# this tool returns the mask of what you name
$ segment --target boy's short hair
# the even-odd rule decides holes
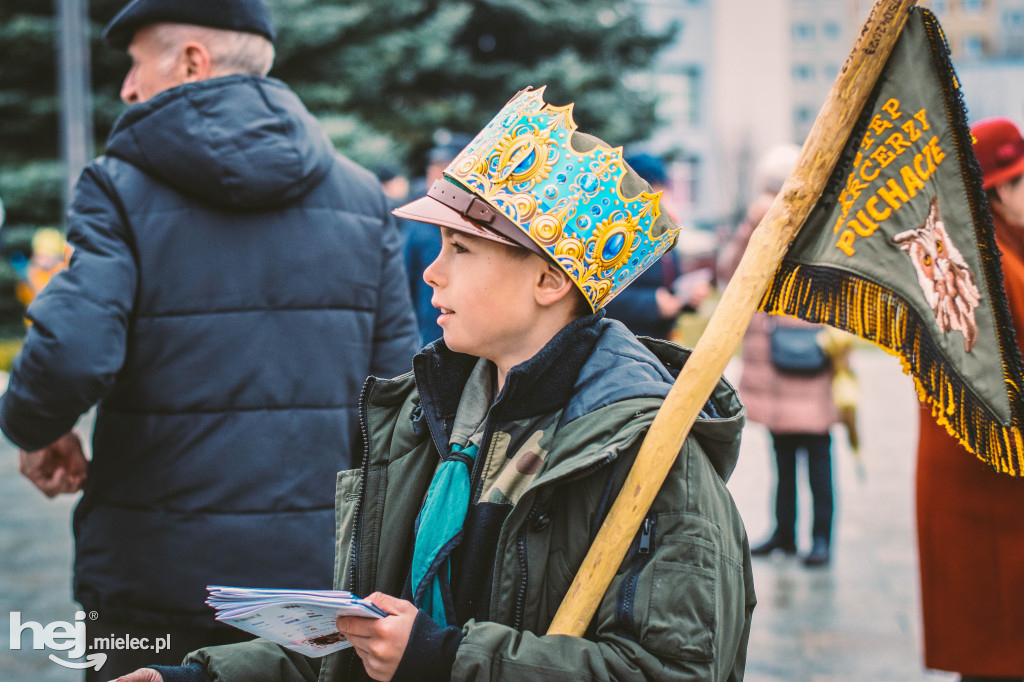
[[[573,304],[570,313],[572,319],[576,319],[593,313],[589,302],[578,288],[574,287],[568,292]],[[520,260],[537,254],[532,250],[525,248],[516,246],[512,246],[508,249],[511,255]],[[552,259],[546,256],[541,256],[547,261],[553,263]]]
[[[443,179],[434,183],[427,195],[393,211],[400,217],[444,226],[494,241],[527,249],[553,262],[571,278],[591,313],[600,308],[674,245],[679,228],[659,207],[660,195],[622,159],[622,147],[611,147],[598,138],[579,132],[572,117],[572,105],[557,107],[543,102],[543,88],[519,92],[445,169]]]

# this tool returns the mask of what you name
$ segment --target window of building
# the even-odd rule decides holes
[[[984,9],[985,4],[984,0],[962,0],[962,9],[964,13],[981,13]]]
[[[1003,26],[1007,29],[1015,32],[1024,30],[1024,9],[1008,9],[1003,12]]]
[[[945,13],[948,9],[948,4],[947,0],[932,0],[928,4],[931,9],[937,14],[941,14]]]
[[[678,125],[697,126],[700,122],[700,109],[701,75],[699,67],[689,66],[677,71],[663,74],[658,77],[659,92],[663,93],[658,105],[659,117]]]
[[[794,64],[792,68],[792,76],[794,81],[803,83],[813,80],[814,76],[814,66],[807,64]]]
[[[807,130],[813,123],[817,114],[817,110],[807,105],[796,105],[793,111],[793,120],[795,128],[799,131]]]
[[[797,42],[806,42],[813,41],[815,36],[815,28],[813,24],[804,22],[800,22],[792,25],[791,30],[792,39]]]
[[[670,169],[670,174],[673,186],[675,190],[673,197],[683,205],[694,205],[700,202],[700,189],[701,161],[699,157],[692,155],[687,155],[672,161]]]
[[[831,41],[839,41],[842,37],[842,32],[841,27],[837,22],[831,21],[826,21],[823,26],[823,31],[826,38]]]
[[[986,48],[986,44],[985,40],[982,36],[974,34],[968,34],[963,37],[962,42],[962,57],[966,59],[979,59],[985,56]]]

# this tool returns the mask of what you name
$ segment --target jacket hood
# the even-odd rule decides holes
[[[163,92],[144,103],[129,107],[115,124],[108,142],[107,154],[126,161],[180,191],[220,206],[236,209],[264,209],[289,203],[305,194],[329,173],[334,153],[330,141],[300,100],[285,84],[275,79],[235,75],[181,85]]]
[[[664,400],[691,352],[671,342],[647,338],[637,339],[620,321],[601,320],[601,333],[587,361],[579,372],[572,400],[561,419],[565,423],[605,406],[631,399],[644,398]],[[745,410],[734,387],[721,377],[691,429],[690,435],[696,439],[723,481],[727,482],[737,463],[742,430],[745,422]]]

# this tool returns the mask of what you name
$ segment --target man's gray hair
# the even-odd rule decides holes
[[[170,71],[182,48],[187,42],[194,41],[204,45],[210,54],[212,71],[215,77],[238,74],[266,76],[272,66],[275,55],[273,43],[265,37],[254,33],[177,23],[162,23],[154,25],[154,35],[160,44],[163,55],[162,69],[165,73]]]

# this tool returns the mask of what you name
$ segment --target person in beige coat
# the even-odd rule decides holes
[[[758,312],[753,317],[743,341],[742,352],[743,367],[739,388],[750,421],[762,424],[770,431],[777,467],[777,483],[775,499],[775,529],[768,539],[752,548],[752,556],[767,555],[777,550],[791,555],[797,552],[796,524],[797,500],[796,470],[798,454],[806,453],[808,475],[813,501],[812,547],[803,562],[810,567],[829,564],[834,504],[832,476],[830,427],[838,421],[838,413],[832,397],[833,370],[831,365],[816,373],[793,374],[779,371],[772,362],[770,344],[772,328],[812,328],[816,326],[800,320]],[[732,276],[753,230],[761,220],[795,163],[799,150],[796,146],[787,145],[771,149],[759,163],[757,175],[760,193],[749,209],[747,218],[721,253],[718,266],[720,280],[725,281]]]

